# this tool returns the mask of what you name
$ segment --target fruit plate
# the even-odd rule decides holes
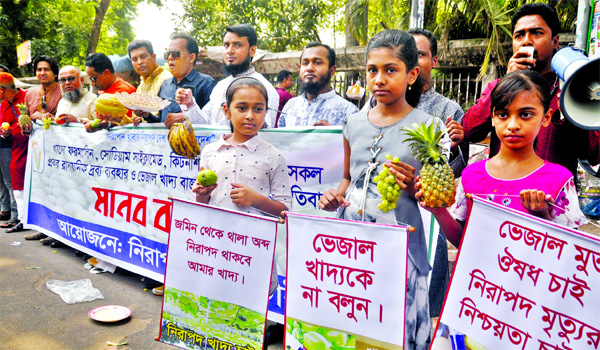
[[[152,96],[145,94],[140,94],[136,92],[130,94],[123,92],[119,92],[114,94],[117,99],[126,107],[131,110],[137,110],[147,112],[155,112],[163,109],[172,103],[171,101],[157,97]]]
[[[123,320],[131,316],[131,310],[126,307],[118,305],[105,305],[93,309],[89,311],[88,316],[94,320],[101,322],[115,322]]]

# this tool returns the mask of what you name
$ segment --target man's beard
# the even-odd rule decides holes
[[[313,96],[317,95],[323,88],[330,84],[331,80],[331,75],[329,72],[328,74],[317,81],[305,82],[303,81],[301,85],[301,91],[302,93],[306,93]]]
[[[224,60],[223,65],[223,70],[225,75],[227,76],[232,75],[234,76],[245,72],[250,69],[250,66],[251,58],[249,54],[244,61],[238,64],[231,64],[227,65]]]
[[[76,89],[71,92],[67,92],[63,91],[63,98],[72,103],[77,103],[82,99],[83,95],[81,89]]]

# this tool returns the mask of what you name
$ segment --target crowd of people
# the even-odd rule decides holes
[[[277,215],[291,208],[291,195],[286,163],[279,151],[257,135],[261,128],[343,125],[345,159],[343,176],[338,187],[325,191],[318,204],[322,210],[336,211],[339,218],[377,223],[384,215],[372,215],[380,199],[372,178],[385,163],[402,191],[395,208],[384,219],[409,224],[417,229],[409,235],[405,343],[406,349],[427,349],[431,334],[431,317],[439,316],[449,280],[446,237],[459,248],[468,206],[465,193],[499,193],[487,199],[509,206],[518,210],[573,227],[583,224],[585,219],[579,208],[574,180],[578,158],[597,165],[600,160],[600,132],[580,129],[562,117],[559,108],[559,81],[551,66],[551,58],[558,48],[559,20],[556,11],[546,4],[530,3],[518,9],[512,19],[513,54],[508,63],[508,75],[487,85],[478,102],[465,113],[459,104],[435,92],[432,85],[432,71],[437,65],[437,40],[431,32],[421,29],[381,31],[370,40],[366,49],[366,81],[371,96],[362,110],[335,92],[330,81],[336,70],[336,52],[326,44],[315,42],[307,44],[300,57],[300,93],[294,98],[288,91],[293,84],[292,72],[281,71],[275,87],[251,65],[257,48],[257,35],[252,25],[240,24],[226,27],[223,37],[223,67],[226,77],[218,82],[195,69],[199,44],[188,34],[174,34],[165,54],[169,69],[159,66],[150,41],[135,40],[126,47],[134,69],[142,78],[136,91],[172,101],[170,105],[156,114],[131,110],[121,121],[105,115],[99,125],[93,127],[95,94],[85,91],[81,71],[75,66],[60,67],[52,57],[38,56],[32,63],[40,85],[26,91],[15,87],[13,76],[0,65],[0,122],[8,122],[11,127],[2,131],[0,143],[0,218],[8,232],[22,231],[23,184],[29,127],[20,128],[18,104],[24,103],[31,119],[51,118],[67,123],[84,123],[89,133],[116,124],[163,123],[167,128],[187,117],[195,124],[230,125],[232,132],[204,148],[201,157],[201,166],[212,169],[223,179],[236,170],[225,163],[238,152],[244,152],[248,161],[256,161],[258,169],[268,169],[264,178],[253,180],[238,176],[236,182],[204,187],[196,182],[192,190],[199,202],[245,211]],[[417,173],[423,165],[412,156],[399,127],[421,122],[431,123],[434,115],[441,119],[450,140],[449,161],[455,176],[460,179],[455,205],[449,209],[429,209],[442,226],[430,287],[426,281],[430,270],[419,207],[422,194]],[[136,88],[116,75],[110,59],[102,53],[93,53],[85,60],[86,74],[99,93],[134,92]],[[491,133],[490,160],[467,165],[469,143],[481,141]],[[57,246],[63,244],[36,232],[26,238]],[[524,47],[535,47],[533,58]],[[394,154],[398,159],[386,159],[385,154]]]

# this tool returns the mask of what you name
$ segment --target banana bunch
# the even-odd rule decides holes
[[[192,126],[187,118],[186,118],[183,123],[174,123],[171,127],[168,136],[169,144],[171,148],[176,154],[192,159],[196,158],[200,153],[200,147],[193,130]]]

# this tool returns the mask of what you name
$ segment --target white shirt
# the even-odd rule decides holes
[[[211,195],[209,204],[220,207],[265,216],[265,213],[252,207],[240,207],[233,203],[230,194],[232,188],[231,184],[235,183],[247,185],[253,190],[262,195],[275,201],[281,202],[290,210],[292,203],[291,189],[287,164],[285,159],[280,151],[257,135],[242,144],[232,145],[227,141],[233,134],[222,135],[219,140],[204,147],[202,151],[200,165],[206,169],[210,169],[216,172],[218,177],[218,185]]]
[[[71,114],[77,118],[94,119],[93,114],[95,107],[95,103],[97,96],[90,92],[86,91],[81,100],[77,103],[73,103],[63,97],[58,103],[57,107],[56,116],[59,116],[63,114]]]
[[[268,98],[268,109],[264,120],[269,128],[275,127],[276,118],[279,105],[279,96],[276,90],[268,80],[261,74],[252,67],[247,71],[235,76],[229,76],[218,82],[212,91],[210,97],[210,101],[206,104],[202,110],[204,116],[208,119],[210,124],[215,125],[228,125],[222,107],[226,101],[226,97],[225,95],[228,87],[235,78],[244,77],[251,77],[260,81],[266,87]],[[195,111],[199,107],[195,106],[189,111],[193,116],[199,112]]]
[[[287,102],[280,117],[278,127],[312,126],[320,120],[324,120],[333,125],[341,125],[347,118],[350,115],[358,112],[358,108],[353,104],[337,94],[332,88],[330,91],[318,95],[309,103],[305,93],[291,99]]]

